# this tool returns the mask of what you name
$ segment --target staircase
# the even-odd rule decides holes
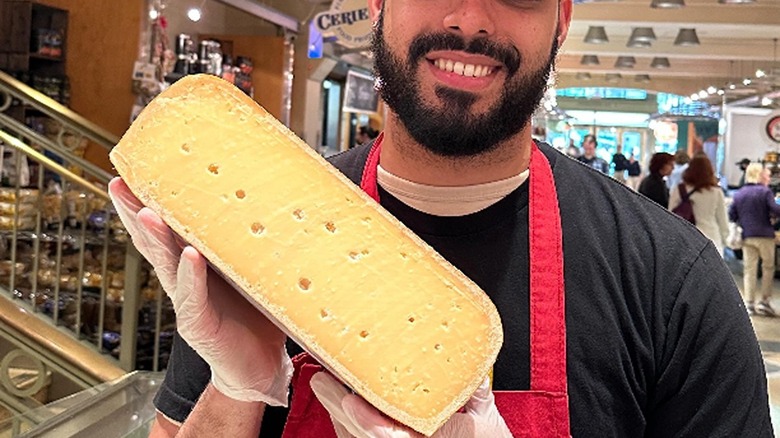
[[[0,436],[16,436],[22,423],[33,426],[52,416],[40,414],[40,407],[109,381],[114,381],[132,370],[161,371],[167,363],[175,323],[172,308],[149,265],[134,248],[109,200],[106,187],[112,175],[82,157],[85,146],[90,143],[109,150],[119,141],[116,137],[8,74],[0,71],[0,426]],[[20,415],[30,417],[23,421],[2,422],[3,417],[20,419]]]

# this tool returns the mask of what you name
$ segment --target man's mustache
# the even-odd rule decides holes
[[[513,76],[520,69],[521,55],[515,47],[497,43],[484,37],[472,39],[468,42],[459,36],[449,33],[428,33],[416,37],[411,44],[408,58],[410,65],[414,65],[422,58],[432,51],[461,51],[472,54],[483,55],[494,59],[506,66],[509,77]]]

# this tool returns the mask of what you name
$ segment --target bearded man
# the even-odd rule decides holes
[[[763,363],[756,339],[735,284],[712,243],[673,215],[606,176],[569,159],[531,138],[531,117],[544,92],[559,47],[566,37],[571,19],[572,0],[368,0],[375,27],[373,47],[380,94],[389,108],[384,132],[375,141],[332,158],[330,162],[486,291],[501,315],[505,341],[493,370],[493,377],[434,437],[584,436],[693,436],[772,436]],[[190,247],[180,251],[168,226],[135,199],[120,179],[111,183],[111,194],[140,251],[150,255],[158,272],[167,272],[179,316],[196,312],[203,329],[179,327],[166,377],[154,402],[159,412],[151,436],[308,437],[410,437],[419,435],[387,418],[324,372],[295,381],[290,410],[271,406],[287,405],[291,370],[289,355],[301,352],[295,344],[285,348],[285,336],[207,269],[203,257]],[[210,346],[194,352],[188,345],[205,341]]]

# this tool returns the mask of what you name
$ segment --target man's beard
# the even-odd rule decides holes
[[[458,36],[448,33],[423,34],[415,38],[409,50],[408,59],[404,62],[391,52],[385,41],[383,31],[383,14],[381,14],[372,41],[376,74],[379,79],[379,91],[382,98],[398,117],[414,140],[437,155],[451,157],[463,157],[474,156],[491,151],[520,131],[529,121],[543,97],[558,49],[557,38],[553,40],[549,59],[543,67],[535,71],[521,73],[520,68],[524,61],[515,47],[497,43],[485,38],[474,39],[468,43]],[[473,93],[437,85],[435,93],[443,102],[440,107],[428,105],[423,100],[417,75],[420,61],[427,62],[424,56],[435,50],[453,50],[488,56],[502,63],[506,74],[506,86],[497,102],[483,114],[473,114],[471,108],[478,97]]]

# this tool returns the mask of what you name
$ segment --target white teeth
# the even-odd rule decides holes
[[[479,78],[487,76],[492,72],[493,68],[488,66],[482,66],[471,64],[465,64],[461,62],[455,62],[451,60],[438,59],[434,61],[434,65],[441,70],[455,73],[462,76]]]
[[[457,62],[454,64],[454,68],[453,72],[459,75],[464,75],[464,64],[461,62]]]

